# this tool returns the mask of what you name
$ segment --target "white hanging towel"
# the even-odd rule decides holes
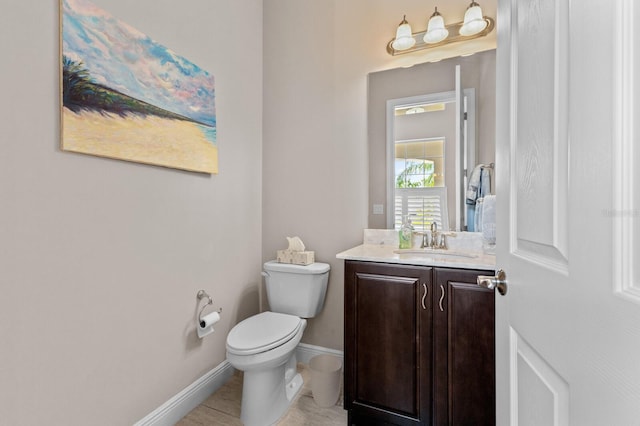
[[[483,216],[484,198],[478,198],[476,201],[474,221],[474,232],[481,232],[483,224],[482,220]]]
[[[496,195],[486,195],[483,199],[482,227],[483,239],[490,244],[495,244],[496,234],[495,235],[496,225]]]

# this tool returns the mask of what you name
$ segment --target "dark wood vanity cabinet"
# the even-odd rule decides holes
[[[432,272],[430,268],[394,264],[345,261],[345,375],[344,386],[345,408],[349,410],[349,425],[395,424],[402,425],[425,424],[422,420],[431,417],[432,381],[432,300],[430,296],[432,287]]]
[[[476,279],[477,275],[494,275],[493,271],[434,268],[434,321],[434,376],[434,425],[495,425],[495,320],[494,291],[477,286]]]
[[[344,404],[349,413],[349,425],[495,425],[494,320],[494,293],[475,285],[477,274],[493,274],[489,271],[455,269],[355,261],[347,260],[345,264],[345,357]]]

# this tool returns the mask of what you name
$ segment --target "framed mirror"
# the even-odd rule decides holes
[[[466,230],[464,195],[467,177],[478,163],[495,163],[495,49],[465,57],[450,58],[436,63],[417,64],[409,68],[399,68],[370,73],[368,77],[368,130],[369,180],[369,228],[396,228],[397,215],[412,214],[409,202],[408,187],[430,189],[421,191],[440,194],[437,202],[446,206],[450,230]],[[457,104],[466,105],[467,119],[459,112],[451,117],[445,117],[447,110]],[[459,64],[461,70],[458,74],[459,89],[456,93],[456,68]],[[466,143],[455,135],[456,128],[461,135],[467,134]],[[430,112],[419,112],[425,106],[436,109]],[[437,140],[442,140],[442,154],[438,154],[439,146]],[[415,222],[422,220],[421,226],[428,222],[428,218],[419,219]],[[450,130],[442,129],[446,125],[451,126]],[[396,197],[396,192],[407,197]],[[423,122],[430,117],[431,124]]]

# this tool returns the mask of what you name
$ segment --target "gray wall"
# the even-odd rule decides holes
[[[387,100],[455,90],[455,65],[461,64],[461,79],[463,88],[476,88],[477,119],[476,123],[477,163],[490,163],[495,161],[495,49],[465,57],[452,58],[433,63],[418,64],[408,68],[399,68],[369,74],[368,107],[369,214],[368,223],[369,228],[386,228],[386,215],[373,215],[371,207],[374,203],[386,205],[386,104]]]
[[[257,311],[261,264],[262,2],[258,0],[235,2],[195,0],[179,3],[168,0],[94,0],[96,4],[213,74],[216,78],[220,174],[212,176],[64,152],[59,149],[59,83],[58,2],[4,2],[0,20],[0,41],[2,52],[0,114],[0,425],[127,425],[139,420],[224,360],[226,334],[237,321]],[[201,341],[195,336],[196,292],[205,288],[224,311],[214,334]],[[239,52],[236,45],[242,44],[246,50]]]
[[[342,101],[349,95],[337,92],[335,87],[339,63],[334,44],[333,21],[338,7],[333,1],[311,1],[285,0],[265,4],[265,62],[263,184],[263,260],[275,259],[277,249],[287,248],[286,236],[299,235],[308,249],[315,251],[317,261],[330,263],[331,267],[329,286],[324,309],[317,317],[310,320],[303,336],[303,342],[336,349],[342,349],[343,331],[343,313],[342,262],[334,258],[337,253],[360,242],[366,217],[363,208],[366,203],[366,165],[363,158],[364,141],[348,137],[351,131],[359,133],[361,129],[346,129],[342,127],[349,115],[343,115],[350,103]],[[263,308],[269,306],[263,299]]]

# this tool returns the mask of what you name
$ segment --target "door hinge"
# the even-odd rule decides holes
[[[466,120],[468,119],[468,113],[466,112],[464,112],[464,116],[463,119]]]

